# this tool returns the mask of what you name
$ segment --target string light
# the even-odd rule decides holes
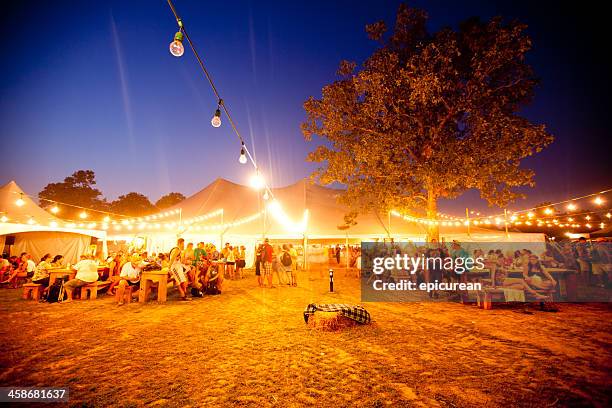
[[[548,215],[553,214],[553,210],[550,208],[546,208],[544,211],[544,213]]]
[[[183,34],[179,31],[174,35],[174,40],[170,43],[169,48],[171,54],[176,57],[181,57],[184,53],[184,47],[182,43],[183,39]]]
[[[603,204],[604,202],[604,201],[601,197],[597,196],[594,200],[594,203],[599,206]]]
[[[82,219],[86,219],[88,216],[87,212],[83,211],[80,213],[79,214],[79,218]]]
[[[20,197],[16,200],[15,204],[19,207],[21,207],[25,205],[25,201],[23,199],[23,193],[20,193]]]
[[[566,210],[573,211],[577,209],[577,206],[573,203],[569,203],[566,208],[568,209]]]
[[[0,216],[0,221],[4,223],[5,223],[9,220],[8,217],[7,218],[4,214],[1,218]]]
[[[261,175],[258,172],[252,176],[250,180],[250,185],[253,189],[257,190],[261,190],[265,185],[265,182]]]
[[[245,154],[245,148],[243,143],[242,145],[239,158],[239,163],[242,164],[246,164],[247,162],[247,158]]]
[[[59,211],[60,211],[58,206],[56,205],[52,207],[51,210],[52,213],[55,214],[59,213]]]
[[[219,106],[215,111],[214,115],[211,120],[211,125],[216,128],[220,127],[221,125],[221,112],[219,108]]]

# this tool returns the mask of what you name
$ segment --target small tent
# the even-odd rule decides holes
[[[9,247],[10,255],[18,255],[23,252],[27,252],[33,256],[34,260],[40,259],[45,253],[58,254],[63,254],[67,262],[75,263],[80,255],[88,250],[93,238],[102,241],[104,248],[106,239],[106,231],[66,227],[64,222],[38,206],[14,181],[10,182],[0,187],[0,249]],[[16,204],[19,199],[22,205]]]

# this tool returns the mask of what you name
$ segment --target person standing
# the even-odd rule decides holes
[[[256,274],[259,287],[263,287],[264,282],[262,277],[261,270],[263,255],[263,244],[258,244],[256,248],[255,255],[255,274]]]
[[[341,251],[341,249],[339,245],[337,247],[336,245],[335,256],[336,260],[338,265],[340,265]]]
[[[297,279],[298,259],[298,255],[297,251],[292,244],[289,244],[289,252],[292,260],[292,264],[291,277],[292,286],[297,286]]]
[[[272,284],[272,264],[274,255],[273,254],[273,248],[269,243],[269,239],[265,238],[262,251],[262,258],[264,269],[264,276],[268,283],[269,288],[275,288]]]
[[[177,246],[173,248],[170,252],[169,256],[170,272],[178,287],[180,294],[180,299],[185,301],[188,300],[186,293],[187,285],[187,278],[185,274],[184,266],[181,261],[181,254],[185,246],[183,237],[177,240]]]
[[[235,248],[236,266],[236,275],[237,275],[239,279],[243,279],[243,270],[246,265],[246,255],[245,250],[246,248],[242,245],[240,246]]]

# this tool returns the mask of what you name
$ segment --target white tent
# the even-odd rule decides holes
[[[106,231],[63,227],[64,222],[41,208],[23,192],[23,191],[14,181],[10,182],[0,187],[0,227],[0,249],[4,248],[7,238],[14,239],[14,244],[10,246],[11,255],[18,255],[22,252],[29,252],[36,261],[46,253],[65,255],[66,261],[73,263],[77,261],[79,255],[87,251],[93,237],[102,241],[104,250],[106,242]],[[16,204],[20,198],[24,203],[20,206]]]
[[[220,244],[224,241],[233,243],[248,244],[264,237],[279,240],[299,240],[306,239],[310,242],[334,242],[379,240],[392,237],[396,240],[424,241],[427,233],[426,225],[406,221],[401,218],[373,214],[359,215],[356,224],[347,228],[344,219],[349,209],[337,202],[337,196],[341,191],[313,184],[303,180],[285,187],[273,189],[274,199],[264,200],[261,193],[252,188],[219,178],[200,191],[162,213],[148,218],[154,219],[168,212],[175,215],[164,220],[172,220],[174,225],[169,228],[153,229],[151,223],[141,227],[140,231],[127,233],[112,230],[108,239],[125,240],[138,236],[148,239],[147,248],[155,252],[170,250],[179,235],[191,242],[205,241]],[[510,233],[507,237],[504,231],[473,227],[468,234],[465,226],[440,226],[440,236],[448,241],[455,239],[462,241],[485,241],[544,242],[544,234]]]

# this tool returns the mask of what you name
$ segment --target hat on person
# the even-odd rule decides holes
[[[266,242],[269,242],[269,238],[265,238],[264,241],[264,242],[268,243]]]

